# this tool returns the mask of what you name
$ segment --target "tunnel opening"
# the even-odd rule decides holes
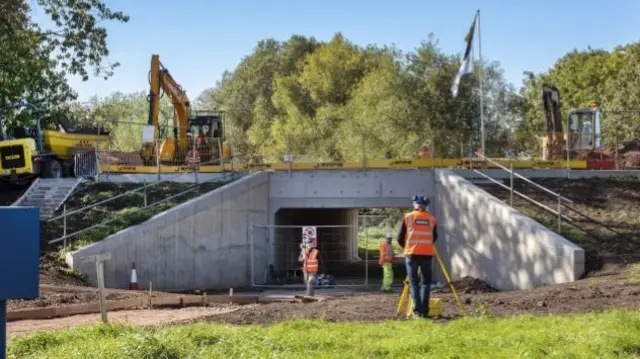
[[[344,209],[310,208],[283,208],[276,212],[273,225],[270,229],[270,270],[265,284],[294,285],[303,285],[302,264],[300,258],[304,230],[309,227],[314,227],[320,257],[318,287],[369,285],[379,283],[382,273],[378,263],[380,242],[384,240],[385,234],[389,232],[394,234],[394,243],[399,221],[402,217],[402,210],[397,208],[385,209],[368,209],[350,208]],[[403,274],[403,262],[397,258],[394,262],[394,277],[401,278]],[[401,255],[396,243],[394,247],[396,255]]]

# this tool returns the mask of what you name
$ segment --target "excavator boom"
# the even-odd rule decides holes
[[[560,98],[558,89],[555,86],[543,84],[542,99],[546,122],[546,130],[547,134],[543,140],[543,159],[560,159],[564,153],[564,142],[563,125]]]
[[[185,91],[173,78],[169,72],[162,64],[159,59],[159,55],[154,54],[151,59],[149,100],[150,104],[148,124],[153,126],[155,139],[161,138],[159,120],[161,91],[168,95],[174,107],[175,114],[174,123],[174,134],[173,138],[167,138],[159,150],[161,160],[170,160],[174,158],[178,149],[186,150],[187,144],[187,131],[190,102]],[[148,145],[144,157],[150,161],[151,154]]]

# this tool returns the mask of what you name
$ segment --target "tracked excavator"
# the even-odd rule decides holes
[[[601,157],[602,150],[601,133],[601,114],[599,105],[595,101],[590,108],[572,109],[567,116],[567,131],[563,131],[563,125],[560,96],[558,89],[551,85],[544,85],[542,94],[543,107],[546,121],[546,134],[542,139],[542,160],[566,160],[567,158],[582,159]]]
[[[196,157],[199,163],[217,163],[218,159],[226,160],[230,158],[231,154],[230,148],[224,139],[222,114],[215,111],[192,111],[189,99],[184,89],[174,79],[166,68],[161,63],[158,55],[154,54],[151,58],[151,68],[149,74],[150,91],[149,96],[149,119],[143,134],[143,148],[140,153],[145,165],[155,165],[159,162],[163,164],[180,166],[191,163]],[[159,124],[160,106],[160,101],[162,94],[167,94],[172,102],[174,110],[173,123],[173,136],[169,136]]]

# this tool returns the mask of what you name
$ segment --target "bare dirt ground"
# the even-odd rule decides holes
[[[110,322],[137,325],[184,324],[204,321],[231,324],[250,324],[267,325],[287,320],[304,319],[317,319],[329,321],[347,321],[370,322],[396,319],[396,308],[399,297],[400,289],[396,289],[395,293],[384,294],[361,292],[357,292],[352,296],[339,297],[316,303],[294,303],[282,302],[269,304],[231,305],[220,305],[209,307],[173,309],[122,311],[108,313]],[[501,316],[527,313],[541,315],[599,311],[616,308],[640,309],[640,284],[629,284],[623,275],[606,275],[608,276],[590,278],[573,283],[546,287],[533,290],[512,292],[496,292],[481,281],[468,278],[455,283],[467,316],[484,314]],[[61,329],[98,323],[100,319],[99,313],[46,320],[8,322],[8,332],[10,338],[35,332]],[[451,293],[445,289],[434,291],[432,296],[442,298],[444,302],[443,320],[458,318],[461,314]]]
[[[478,293],[475,289],[467,290],[459,287],[459,294],[467,315],[510,315],[526,313],[543,315],[607,310],[613,308],[640,309],[640,284],[628,284],[621,275],[587,279],[575,283],[539,288],[534,290],[511,292],[492,292]],[[394,319],[400,290],[395,293],[385,294],[370,294],[360,293],[350,297],[343,297],[316,303],[278,303],[246,306],[236,311],[197,319],[232,324],[270,324],[293,319],[321,319],[329,321],[376,321]],[[452,294],[435,291],[432,296],[442,298],[445,303],[443,317],[452,319],[461,315]]]

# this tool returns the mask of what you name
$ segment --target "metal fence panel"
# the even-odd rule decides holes
[[[302,264],[299,260],[301,248],[303,226],[289,225],[253,225],[251,232],[251,259],[254,276],[253,285],[259,287],[288,287],[303,288],[303,281]],[[320,263],[318,288],[330,287],[367,286],[368,262],[355,255],[358,249],[359,242],[357,226],[353,225],[316,225]]]

